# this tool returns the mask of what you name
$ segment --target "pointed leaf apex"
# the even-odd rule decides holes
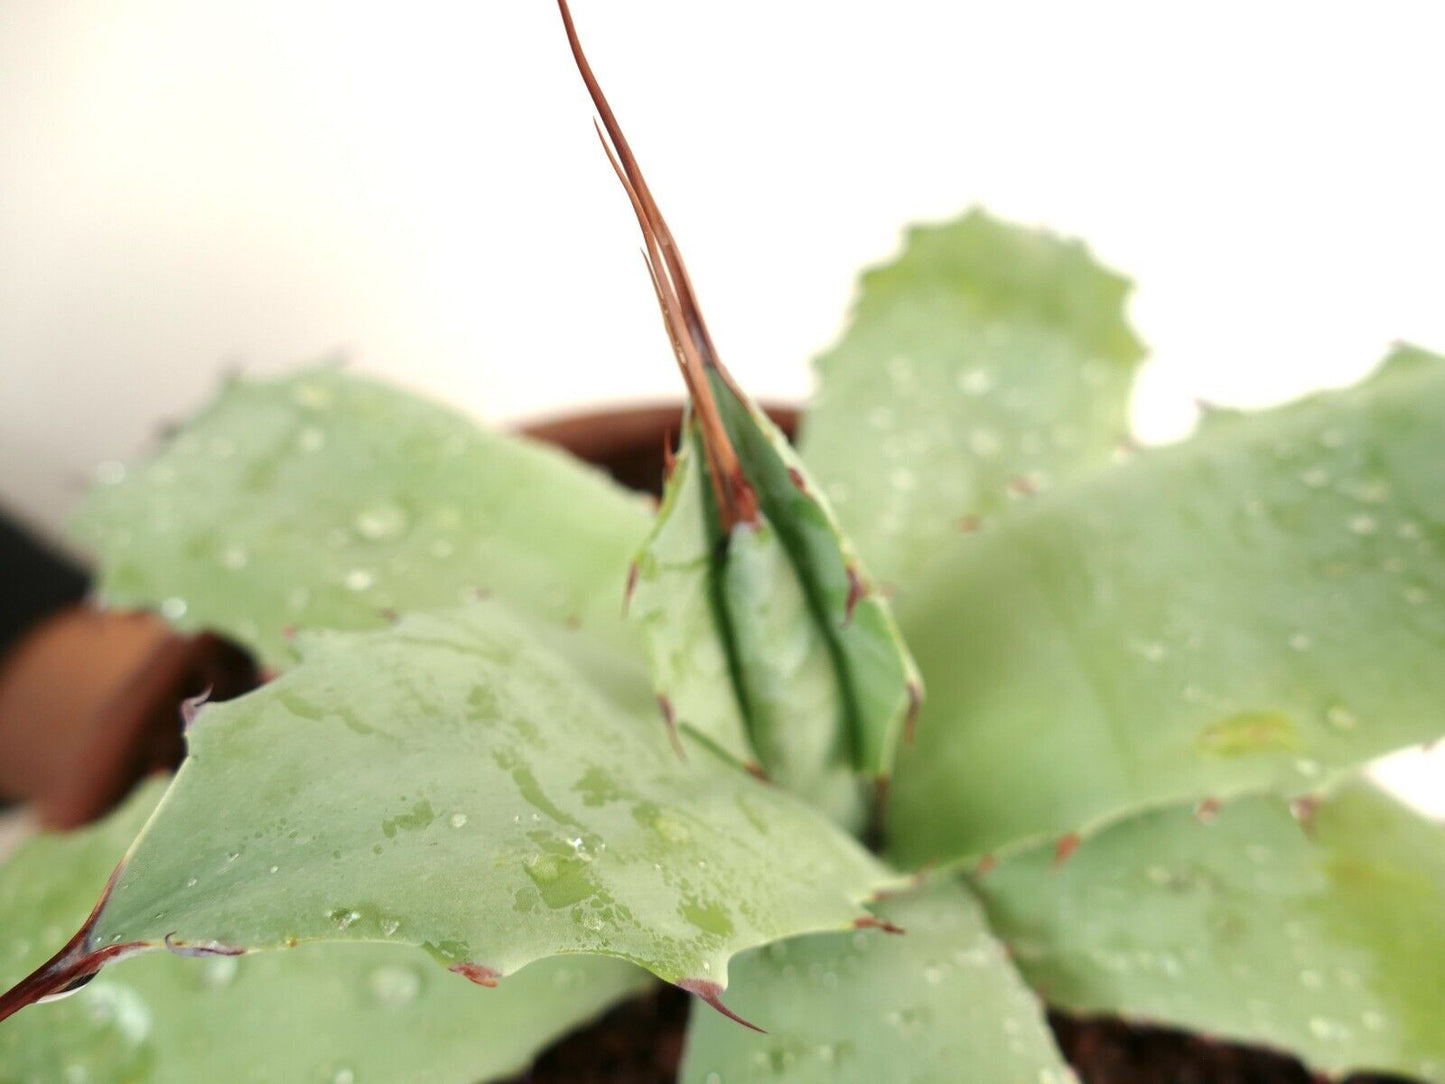
[[[683,979],[675,983],[679,988],[694,995],[727,1018],[753,1031],[763,1034],[767,1034],[766,1030],[738,1015],[724,1005],[720,998],[723,988],[720,984],[708,980],[696,979]]]

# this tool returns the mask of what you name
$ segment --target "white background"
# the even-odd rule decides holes
[[[759,395],[801,399],[809,390],[808,358],[839,331],[857,268],[890,255],[904,221],[948,217],[971,203],[1088,238],[1099,256],[1138,279],[1133,319],[1154,350],[1136,405],[1140,432],[1161,439],[1188,427],[1194,398],[1255,405],[1358,376],[1398,337],[1445,349],[1445,179],[1438,5],[1431,3],[1035,3],[575,0],[583,38],[686,252],[726,360]],[[223,368],[265,371],[335,353],[500,422],[606,401],[675,395],[679,391],[637,251],[636,225],[591,133],[590,113],[549,0],[393,4],[158,0],[4,0],[0,5],[0,501],[55,530],[96,462],[135,455],[159,421],[184,415],[208,394]]]

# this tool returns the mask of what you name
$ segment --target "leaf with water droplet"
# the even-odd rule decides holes
[[[894,877],[848,836],[784,791],[759,782],[698,744],[680,761],[655,723],[649,690],[592,641],[516,614],[499,602],[481,602],[453,612],[411,615],[382,632],[331,635],[311,644],[303,664],[249,695],[210,707],[188,734],[189,755],[87,933],[87,945],[217,944],[254,950],[328,941],[420,944],[448,969],[497,978],[552,954],[582,953],[625,958],[671,981],[698,979],[725,986],[728,960],[737,951],[797,932],[845,927],[861,912],[858,902]],[[695,901],[705,908],[728,901],[728,921],[699,922],[686,908]],[[456,830],[440,811],[463,807],[479,830]],[[657,814],[686,831],[655,831]],[[348,713],[365,714],[367,728],[344,725]],[[208,871],[196,886],[184,887],[194,870]],[[761,812],[761,829],[743,807]],[[600,802],[597,779],[610,780]]]
[[[415,949],[374,944],[303,946],[288,952],[189,960],[165,953],[148,954],[116,964],[65,1001],[27,1010],[0,1025],[0,1080],[33,1081],[87,1080],[90,1084],[251,1084],[256,1081],[305,1081],[318,1064],[357,1066],[357,1079],[372,1084],[462,1084],[511,1078],[548,1042],[649,983],[644,971],[617,960],[577,956],[537,962],[490,992],[437,970]],[[78,926],[165,787],[151,782],[106,821],[78,833],[32,838],[0,870],[0,986],[7,986],[44,959],[46,928]]]
[[[850,325],[841,341],[816,362],[820,386],[803,424],[801,448],[844,526],[879,579],[906,597],[960,525],[986,521],[1017,501],[1011,483],[1032,474],[1055,482],[1106,466],[1127,432],[1126,411],[1134,370],[1144,351],[1123,317],[1128,281],[1096,263],[1081,243],[1008,224],[975,209],[954,222],[909,230],[902,255],[864,275]]]
[[[745,476],[760,505],[752,519],[724,529],[714,497],[698,426],[688,419],[656,527],[635,563],[631,611],[649,655],[655,688],[671,719],[820,807],[851,830],[860,830],[866,818],[865,789],[856,776],[887,774],[898,734],[921,693],[921,685],[884,600],[863,589],[866,576],[782,435],[759,409],[719,380],[715,392]]]
[[[575,622],[605,638],[617,637],[625,566],[649,524],[646,503],[565,454],[528,440],[487,431],[455,411],[365,378],[324,367],[265,380],[235,379],[156,456],[93,492],[74,526],[99,557],[99,588],[116,605],[163,605],[167,617],[185,628],[219,630],[253,647],[267,666],[286,667],[296,659],[286,628],[363,629],[383,625],[386,612],[454,605],[470,591],[487,590],[550,622]],[[230,449],[224,457],[197,453],[218,446]]]
[[[1445,978],[1445,827],[1422,819],[1363,782],[1352,782],[1315,805],[1308,835],[1282,800],[1254,796],[1225,805],[1208,825],[1201,824],[1188,807],[1139,814],[1085,841],[1063,867],[1055,867],[1048,847],[1003,860],[976,884],[996,927],[1012,946],[1019,968],[1058,1005],[1071,1011],[1125,1016],[1292,1051],[1317,1071],[1340,1077],[1352,1071],[1386,1072],[1433,1082],[1445,1081],[1445,1030],[1440,1027]]]
[[[705,1084],[715,1076],[728,1084],[757,1084],[782,1078],[797,1084],[869,1084],[899,1080],[951,1084],[963,1078],[998,1084],[1038,1084],[1046,1072],[1068,1080],[1068,1070],[1049,1032],[1041,1005],[990,933],[979,906],[960,885],[942,880],[875,906],[877,913],[906,931],[899,936],[876,929],[808,936],[747,953],[735,961],[730,1003],[740,1014],[767,1029],[767,1035],[747,1031],[710,1012],[693,1013],[680,1080],[684,1084]]]
[[[986,532],[957,542],[923,589],[899,607],[900,620],[932,691],[915,746],[902,751],[889,811],[892,854],[902,864],[947,860],[1095,828],[1139,808],[1270,790],[1292,797],[1315,789],[1373,757],[1442,735],[1445,694],[1445,503],[1441,450],[1445,443],[1445,359],[1404,348],[1366,382],[1215,427],[1177,445],[1143,452],[1128,464],[1040,495]],[[1338,484],[1320,489],[1301,482],[1302,465],[1322,466]],[[1357,530],[1362,475],[1368,475],[1372,533]]]

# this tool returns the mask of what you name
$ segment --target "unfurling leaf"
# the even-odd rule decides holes
[[[1061,867],[1046,846],[1004,860],[976,882],[992,918],[1026,976],[1061,1007],[1085,1013],[1114,1014],[1290,1050],[1320,1072],[1377,1071],[1437,1082],[1445,1080],[1445,826],[1426,822],[1363,783],[1352,783],[1315,805],[1307,825],[1300,824],[1285,801],[1257,796],[1227,804],[1206,825],[1188,807],[1145,812],[1084,841]],[[738,966],[739,995],[747,971]]]
[[[833,659],[856,769],[872,777],[890,776],[898,743],[923,699],[923,683],[892,616],[891,606],[873,582],[805,466],[775,424],[717,368],[711,378],[723,426],[738,455],[744,476],[756,495],[762,522],[772,527],[782,556],[792,565],[799,593],[815,626],[811,635],[828,648]],[[788,725],[788,712],[781,703],[775,727]]]
[[[1441,485],[1441,435],[1445,430],[1445,359],[1405,349],[1359,388],[1322,394],[1211,429],[1180,445],[1144,452],[1129,464],[1035,498],[990,529],[958,543],[900,616],[933,693],[915,744],[900,760],[890,812],[891,853],[903,863],[945,860],[1089,830],[1140,808],[1268,790],[1290,795],[1307,794],[1371,757],[1440,735],[1445,688],[1445,485]]]
[[[670,714],[673,724],[711,742],[741,764],[759,766],[733,676],[733,652],[724,621],[715,560],[721,537],[713,514],[701,457],[689,425],[684,425],[685,439],[677,451],[654,527],[636,560],[627,612],[635,623],[649,663],[656,696]]]
[[[644,258],[689,397],[699,468],[707,482],[702,498],[716,642],[721,644],[746,729],[766,771],[789,778],[807,797],[822,798],[840,819],[861,827],[864,805],[858,786],[844,776],[839,751],[848,747],[856,772],[885,779],[891,770],[896,740],[922,700],[922,684],[889,612],[783,434],[731,379],[716,352],[680,251],[580,45],[565,0],[559,4],[575,62],[600,117],[598,134],[636,216],[644,241]],[[716,700],[685,706],[683,713],[723,748],[737,753],[736,727]],[[658,568],[657,545],[694,553],[698,539],[694,525],[662,523],[636,564],[639,570]],[[692,627],[677,633],[653,630],[649,650],[660,686],[679,678],[673,655],[677,643],[693,640]],[[683,604],[694,608],[701,591],[696,576],[671,576]],[[765,579],[777,592],[773,607],[764,607],[755,591]],[[664,504],[674,518],[692,502],[670,494]],[[664,713],[672,720],[672,693],[659,687]],[[716,646],[704,646],[703,667],[715,668]],[[801,726],[810,739],[802,742],[778,730]],[[683,698],[690,701],[694,675],[682,674]],[[675,488],[697,484],[686,472],[672,480]],[[815,762],[790,762],[797,755],[815,756]],[[746,550],[734,563],[733,549]]]

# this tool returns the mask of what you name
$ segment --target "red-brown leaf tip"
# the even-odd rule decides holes
[[[680,759],[686,760],[686,755],[678,733],[674,708],[669,698],[665,694],[657,693],[656,700],[664,720],[669,740],[675,752]]]
[[[1061,865],[1072,855],[1079,845],[1081,838],[1078,832],[1070,832],[1058,838],[1056,843],[1054,861],[1055,866]]]
[[[849,565],[846,569],[848,584],[848,591],[845,603],[845,610],[844,625],[850,624],[854,611],[858,603],[866,595],[866,586],[863,582],[855,566]]]
[[[224,945],[214,941],[192,944],[175,939],[175,932],[173,931],[165,935],[163,940],[165,948],[174,955],[186,957],[235,956],[245,955],[246,949]]]
[[[189,731],[201,709],[207,702],[214,688],[208,684],[202,692],[194,696],[183,699],[180,705],[180,713],[183,723],[184,730]]]
[[[631,600],[638,582],[639,572],[638,562],[634,560],[629,566],[622,605],[622,612],[625,617],[629,611]]]
[[[1296,797],[1290,801],[1290,811],[1307,836],[1313,838],[1315,816],[1321,800],[1318,795],[1308,794]]]
[[[448,966],[448,971],[461,975],[476,984],[495,989],[501,976],[500,972],[486,966],[469,962],[462,962]]]
[[[856,929],[877,929],[887,934],[902,935],[906,932],[904,929],[885,919],[870,915],[856,918],[853,924]]]
[[[917,682],[911,681],[907,683],[906,690],[909,701],[904,723],[904,739],[906,743],[911,745],[915,739],[917,721],[923,702],[922,691]]]
[[[712,1008],[734,1022],[761,1034],[768,1034],[764,1029],[739,1016],[723,1004],[720,998],[723,988],[718,983],[701,979],[683,979],[676,983],[677,987],[698,997]]]

